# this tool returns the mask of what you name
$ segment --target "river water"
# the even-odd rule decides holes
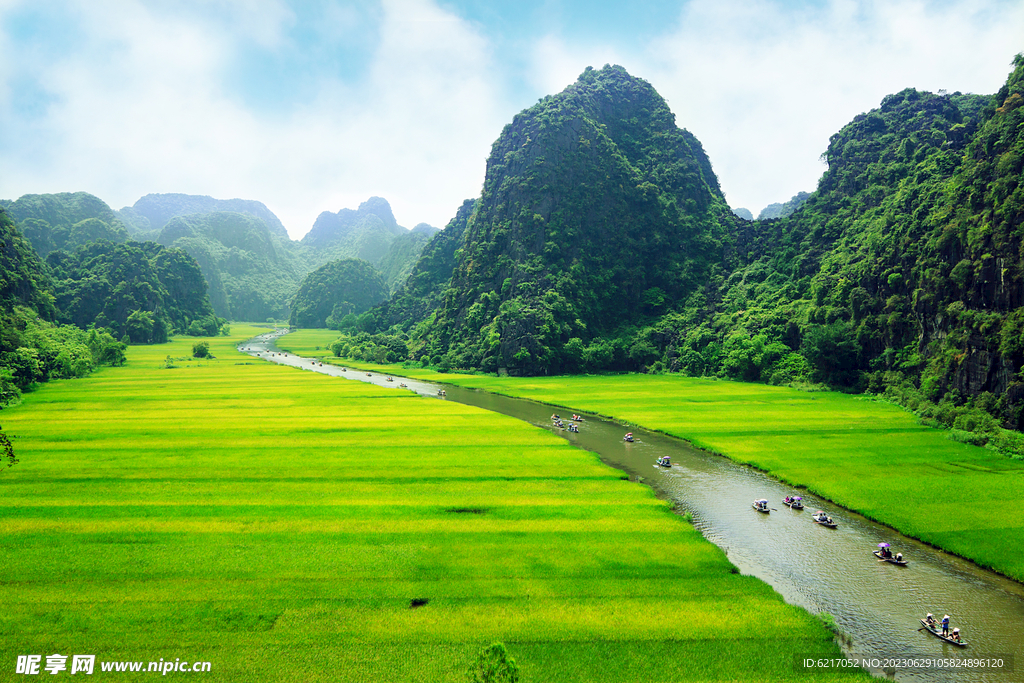
[[[552,412],[568,418],[572,411],[522,399],[509,398],[481,391],[396,377],[389,383],[384,375],[329,365],[277,350],[273,332],[241,344],[239,349],[273,362],[435,397],[443,387],[447,399],[508,415],[554,432],[578,446],[598,454],[603,461],[639,479],[692,515],[694,525],[711,541],[723,549],[741,572],[765,580],[789,602],[815,612],[830,612],[842,632],[840,643],[847,656],[856,661],[869,660],[874,674],[902,681],[1024,681],[1024,669],[1017,671],[1014,665],[1024,666],[1024,586],[910,538],[811,495],[798,492],[760,472],[722,457],[696,450],[683,441],[632,427],[636,442],[623,442],[624,426],[585,413],[577,434],[553,426]],[[918,629],[926,612],[951,615],[952,626],[959,627],[968,647],[958,648]],[[905,568],[879,561],[870,553],[885,541],[910,562]],[[811,516],[818,509],[827,511],[840,526],[833,530],[813,523]],[[802,494],[806,508],[795,512],[782,503],[784,496]],[[973,660],[1001,660],[1002,668],[964,667]],[[754,511],[750,501],[767,498],[772,509],[769,515]],[[917,668],[892,667],[889,659],[919,659]],[[658,457],[669,455],[673,465],[668,469],[656,465]]]

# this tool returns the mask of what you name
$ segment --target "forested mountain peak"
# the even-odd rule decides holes
[[[284,239],[289,239],[287,231],[277,216],[261,202],[253,200],[237,199],[223,200],[205,196],[176,193],[148,194],[140,199],[131,207],[124,207],[119,213],[132,228],[133,233],[156,231],[161,230],[173,217],[216,212],[230,212],[247,214],[263,221],[272,233]]]
[[[115,212],[102,200],[86,192],[49,194],[27,194],[14,201],[6,201],[2,203],[7,209],[10,216],[41,257],[45,258],[51,252],[58,249],[72,251],[79,246],[98,239],[124,243],[129,237],[127,229]]]
[[[315,247],[328,245],[343,240],[356,232],[369,226],[378,227],[395,236],[406,232],[405,228],[399,227],[389,204],[385,199],[378,197],[371,197],[355,210],[344,208],[335,213],[324,211],[319,215],[311,229],[301,240],[303,244]]]
[[[515,116],[491,148],[482,195],[466,230],[464,241],[429,347],[439,351],[455,347],[458,365],[530,373],[558,371],[578,367],[578,348],[592,338],[663,312],[674,302],[696,292],[725,257],[733,219],[707,157],[696,137],[675,125],[674,115],[650,84],[616,65],[587,69],[574,84]]]

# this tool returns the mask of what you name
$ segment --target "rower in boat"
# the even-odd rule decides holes
[[[573,424],[570,424],[568,428],[569,431],[575,433],[579,433],[579,429],[577,425]]]
[[[404,383],[400,383],[400,388],[407,388],[407,385]]]
[[[941,623],[942,631],[942,635],[948,637],[949,633],[949,626],[950,618],[948,614],[942,618]]]
[[[817,523],[833,529],[838,526],[832,519],[832,518],[823,511],[818,510],[812,518]]]
[[[634,438],[633,433],[628,433],[623,437],[624,441],[632,443],[633,441],[634,443]]]
[[[659,465],[667,468],[671,467],[671,462],[670,457],[666,455],[658,458],[657,463]]]
[[[784,499],[784,503],[792,509],[803,509],[802,496],[788,496]]]
[[[946,624],[946,632],[940,629],[938,624],[930,613],[925,619],[919,619],[923,626],[921,630],[927,630],[937,637],[948,643],[961,647],[965,647],[968,643],[962,639],[958,628],[953,629],[952,635],[948,633],[948,621]],[[944,619],[944,623],[948,619],[948,615]]]
[[[756,511],[764,513],[770,514],[770,509],[768,506],[768,501],[765,499],[760,499],[756,500],[752,503],[752,505]]]

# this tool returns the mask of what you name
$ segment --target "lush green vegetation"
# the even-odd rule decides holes
[[[23,392],[48,379],[82,377],[99,365],[121,365],[124,361],[124,344],[116,340],[104,329],[87,331],[67,325],[54,325],[53,320],[59,315],[51,293],[54,283],[48,270],[4,210],[0,208],[0,407],[17,402]]]
[[[578,369],[577,347],[668,310],[674,301],[685,299],[721,269],[733,219],[702,146],[691,133],[678,128],[666,103],[647,82],[630,76],[620,67],[607,66],[600,70],[587,69],[575,84],[516,116],[493,145],[481,196],[468,223],[449,285],[422,345],[424,355],[449,354],[452,366],[534,374]]]
[[[808,392],[790,388],[671,375],[631,375],[519,378],[442,373],[408,364],[371,367],[382,372],[472,387],[608,416],[683,438],[698,446],[757,467],[782,480],[803,487],[902,532],[1024,581],[1024,511],[1017,503],[1024,480],[1024,463],[991,450],[958,442],[950,432],[933,429],[908,412],[885,402],[836,392]],[[327,338],[295,334],[282,338],[280,346],[298,354],[321,355]]]
[[[1019,235],[1024,219],[1024,57],[1018,56],[1005,86],[994,97],[905,90],[885,98],[878,109],[860,115],[832,137],[824,158],[829,166],[814,194],[802,193],[771,211],[783,218],[745,222],[728,213],[700,143],[676,127],[668,108],[649,85],[616,67],[586,71],[575,85],[516,116],[494,145],[481,200],[463,214],[459,243],[434,240],[436,252],[413,272],[421,277],[351,328],[351,333],[372,332],[375,348],[405,346],[409,358],[436,367],[519,374],[631,371],[722,377],[779,385],[819,385],[885,395],[969,441],[1021,454],[1019,439],[1005,431],[1023,426],[1024,284]],[[349,338],[338,346],[367,347]]]
[[[412,336],[421,336],[429,330],[428,318],[440,305],[455,266],[458,251],[463,243],[465,231],[476,204],[476,200],[466,200],[442,232],[437,234],[424,246],[419,258],[405,282],[390,299],[374,309],[360,329],[367,330],[395,330],[403,333],[411,331],[415,325],[419,326],[418,334]]]
[[[297,327],[328,327],[337,328],[353,324],[358,316],[388,297],[388,287],[382,276],[367,262],[356,259],[343,259],[327,263],[305,277],[291,304],[290,325]]]
[[[294,243],[277,235],[261,218],[237,212],[210,212],[171,218],[159,233],[156,242],[182,249],[196,260],[209,287],[210,302],[219,317],[243,320],[283,319],[288,317],[289,303],[309,269],[305,260],[295,253]]]
[[[84,192],[36,195],[25,195],[14,201],[0,201],[0,206],[3,206],[42,258],[46,258],[49,253],[56,250],[72,251],[79,246],[97,240],[124,242],[128,240],[129,234],[124,224],[114,211],[104,202],[92,195]]]
[[[820,621],[785,602],[763,582],[733,573],[725,555],[644,488],[545,431],[482,410],[264,363],[234,352],[234,343],[260,330],[235,326],[235,336],[207,339],[215,360],[190,359],[191,339],[157,347],[129,347],[129,363],[74,382],[52,382],[4,415],[21,462],[0,474],[4,582],[0,582],[0,658],[9,662],[24,653],[95,653],[100,660],[211,660],[210,680],[466,681],[483,645],[504,642],[524,681],[827,680],[867,675],[793,672],[793,654],[839,653]]]
[[[119,244],[99,240],[82,246],[72,253],[53,251],[46,261],[54,276],[54,292],[61,320],[85,328],[92,326],[108,328],[118,337],[126,336],[133,344],[164,343],[173,331],[187,331],[193,321],[213,318],[213,311],[206,292],[206,283],[196,262],[183,251],[149,242]]]
[[[803,205],[811,197],[810,193],[804,192],[799,192],[789,200],[783,203],[773,203],[762,209],[758,215],[758,220],[764,220],[787,217],[793,213]]]
[[[175,217],[222,212],[246,214],[262,221],[272,234],[284,240],[289,240],[288,232],[277,216],[260,201],[238,199],[222,200],[206,196],[168,193],[166,194],[149,194],[141,198],[131,207],[124,207],[117,213],[137,239],[154,239],[168,222]]]

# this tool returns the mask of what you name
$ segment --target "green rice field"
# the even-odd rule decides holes
[[[209,338],[215,360],[191,360],[191,338],[130,350],[126,367],[102,369],[87,379],[48,383],[2,414],[4,431],[11,436],[20,462],[0,474],[0,680],[14,679],[18,655],[61,655],[77,655],[96,655],[96,678],[152,681],[153,673],[102,673],[102,661],[207,661],[210,673],[169,675],[215,681],[466,681],[468,668],[482,646],[501,640],[516,659],[525,681],[829,680],[867,678],[862,672],[796,672],[794,657],[840,653],[820,619],[788,604],[758,579],[737,575],[724,555],[647,489],[546,431],[482,410],[275,365],[235,352],[235,344],[264,330],[234,324],[232,338]]]
[[[808,392],[782,387],[666,375],[625,375],[525,378],[446,374],[394,366],[374,366],[401,375],[473,387],[603,415],[684,438],[698,446],[763,469],[780,480],[800,486],[916,538],[969,559],[1018,580],[1024,580],[1024,505],[1024,462],[1012,460],[993,451],[950,441],[943,431],[920,425],[915,416],[893,406],[865,398],[830,392]],[[279,342],[298,353],[323,354],[312,347],[328,345],[337,333],[327,330],[299,330]]]

